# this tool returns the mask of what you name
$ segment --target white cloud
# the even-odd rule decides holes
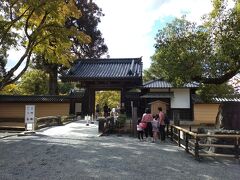
[[[211,8],[211,0],[142,0],[95,0],[96,4],[103,9],[104,17],[102,17],[102,21],[99,26],[99,27],[102,32],[109,49],[109,53],[110,57],[115,58],[138,57],[143,56],[143,64],[144,68],[150,67],[150,56],[152,56],[154,52],[153,46],[155,42],[154,40],[155,34],[153,34],[153,27],[156,21],[161,21],[165,18],[170,16],[175,17],[180,17],[187,12],[187,19],[192,21],[199,22],[203,14],[210,12]]]
[[[93,0],[102,9],[105,16],[101,19],[102,21],[99,26],[109,50],[110,57],[115,58],[140,57],[143,56],[143,64],[144,68],[148,68],[151,62],[150,57],[154,52],[153,46],[155,42],[154,39],[156,30],[154,30],[154,26],[157,21],[164,23],[167,17],[181,17],[184,13],[188,12],[187,19],[197,22],[200,22],[201,16],[211,11],[211,0],[139,0]],[[9,53],[7,69],[10,69],[19,59],[23,52],[23,50],[18,51],[12,50]]]

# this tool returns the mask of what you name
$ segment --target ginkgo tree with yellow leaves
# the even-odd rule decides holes
[[[73,37],[83,43],[91,43],[91,38],[83,32],[78,30],[75,26],[67,27],[65,26],[66,20],[71,17],[79,18],[81,14],[80,10],[77,8],[74,0],[53,0],[49,1],[45,0],[2,0],[0,6],[0,67],[0,89],[18,80],[28,68],[32,58],[37,54],[43,54],[49,61],[66,66],[69,66],[71,62],[75,59],[75,55],[71,52],[72,42],[70,37]],[[12,48],[19,49],[21,46],[24,50],[22,56],[18,58],[15,65],[10,70],[6,71],[5,68],[8,52]],[[20,71],[19,68],[22,64],[24,66]],[[16,72],[20,72],[17,75]]]

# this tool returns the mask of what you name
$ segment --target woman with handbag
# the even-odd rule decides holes
[[[143,114],[141,122],[144,123],[146,123],[146,127],[144,131],[145,131],[146,140],[147,138],[148,140],[148,136],[153,137],[152,127],[152,123],[151,123],[153,119],[153,117],[149,108],[146,108],[145,113]]]

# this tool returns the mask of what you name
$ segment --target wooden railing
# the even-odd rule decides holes
[[[179,147],[183,147],[187,153],[188,153],[192,154],[195,158],[196,160],[200,160],[200,158],[205,157],[224,157],[235,158],[239,160],[239,153],[240,155],[239,147],[239,143],[240,135],[232,134],[233,135],[227,134],[216,134],[212,135],[208,134],[199,134],[180,127],[174,125],[170,125],[170,132],[168,136],[169,136],[171,140],[177,143]],[[223,139],[230,139],[234,142],[231,144],[217,144],[209,143],[206,139],[212,137],[210,138]],[[231,148],[234,153],[231,154],[215,153],[205,149],[203,148],[210,148],[210,147],[226,149],[227,148]]]
[[[106,118],[100,118],[96,120],[99,121],[99,129],[98,129],[100,133],[106,134],[117,133],[119,135],[123,133],[127,132],[127,127],[131,128],[132,124],[133,123],[128,122],[127,124],[126,119],[122,118],[124,119],[115,119],[115,121],[113,117],[108,117]]]
[[[35,125],[35,129],[38,129],[42,127],[46,127],[52,125],[59,125],[63,124],[61,122],[61,116],[47,116],[45,117],[40,117],[36,119]]]
[[[54,125],[62,125],[64,123],[75,120],[76,118],[76,116],[74,115],[71,115],[67,116],[49,116],[36,118],[35,127],[35,129],[40,129],[38,128]]]

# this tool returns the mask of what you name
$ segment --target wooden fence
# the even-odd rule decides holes
[[[68,116],[49,116],[36,118],[35,127],[35,129],[39,129],[40,128],[49,126],[54,125],[62,125],[64,123],[72,121],[76,119],[76,116],[74,115],[70,115]]]
[[[171,140],[177,143],[179,147],[183,147],[187,153],[188,153],[192,154],[195,158],[196,160],[200,160],[200,158],[205,157],[222,157],[235,158],[239,161],[239,153],[240,155],[239,147],[239,143],[240,135],[218,134],[211,135],[209,134],[201,134],[190,131],[174,125],[170,125],[170,131],[169,133]],[[231,139],[233,143],[229,144],[223,144],[209,143],[206,138],[227,139]],[[211,150],[206,150],[206,148],[215,148],[228,149],[232,149],[232,154],[215,153],[210,151]]]

